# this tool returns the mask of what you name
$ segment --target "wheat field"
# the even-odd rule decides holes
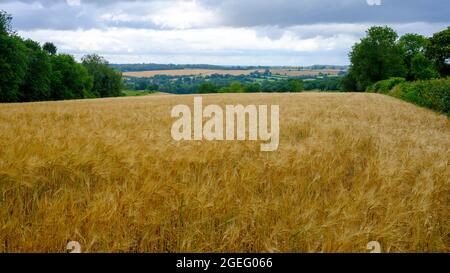
[[[383,252],[450,252],[450,121],[448,117],[387,96],[375,94],[343,93],[301,93],[297,94],[227,94],[203,96],[203,104],[280,104],[280,145],[278,151],[268,153],[260,152],[259,142],[242,141],[214,142],[175,142],[171,137],[171,108],[179,103],[193,105],[193,96],[156,95],[143,97],[0,105],[0,252],[65,252],[68,241],[79,241],[83,252],[368,252],[366,246],[369,241],[379,241]]]

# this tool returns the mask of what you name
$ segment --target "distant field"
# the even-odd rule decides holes
[[[220,70],[198,69],[181,69],[179,70],[159,70],[151,71],[129,72],[124,72],[122,75],[132,77],[152,77],[158,75],[183,76],[188,75],[202,75],[206,76],[216,74],[247,75],[257,70]]]
[[[80,241],[83,252],[367,252],[366,246],[369,241],[380,241],[383,252],[449,252],[450,207],[450,157],[450,120],[445,116],[384,95],[360,93],[302,93],[298,94],[224,94],[203,96],[203,104],[280,104],[280,146],[277,152],[261,153],[259,142],[175,142],[169,133],[174,120],[170,116],[171,108],[178,104],[192,105],[194,96],[160,95],[107,99],[17,104],[0,104],[0,252],[65,252],[67,241]]]
[[[338,75],[341,70],[333,70],[329,69],[325,70],[303,70],[299,71],[295,70],[277,69],[273,70],[270,71],[274,74],[277,74],[291,76],[317,76],[322,74],[325,75]]]
[[[178,70],[159,70],[151,71],[129,72],[124,72],[123,75],[130,77],[153,77],[157,75],[183,76],[192,75],[202,75],[207,76],[215,74],[221,74],[225,75],[227,74],[236,76],[239,75],[247,75],[256,71],[263,72],[266,70],[220,70],[198,69],[180,69]],[[331,69],[323,70],[306,70],[298,71],[294,70],[278,69],[269,70],[274,74],[277,74],[291,76],[303,76],[307,75],[316,76],[320,74],[320,73],[330,75],[336,75],[342,70],[329,70]]]

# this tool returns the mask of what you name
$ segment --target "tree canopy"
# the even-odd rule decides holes
[[[102,57],[96,54],[92,54],[82,57],[82,64],[88,71],[93,78],[93,84],[92,91],[96,96],[105,97],[109,97],[120,96],[122,87],[121,78],[122,78],[121,74],[108,66],[108,62]]]
[[[353,91],[364,91],[370,86],[379,81],[385,80],[395,77],[400,77],[405,78],[409,81],[420,80],[426,80],[436,78],[440,76],[445,77],[450,74],[450,64],[447,62],[450,57],[450,28],[435,34],[431,38],[427,38],[421,35],[415,34],[406,34],[399,38],[397,34],[392,28],[375,26],[370,28],[366,33],[366,37],[362,38],[360,42],[354,45],[349,55],[351,63],[348,74],[342,81],[341,85],[344,90]]]
[[[43,46],[44,47],[42,47],[44,51],[45,51],[50,55],[55,55],[57,52],[57,48],[54,44],[50,42],[46,42]]]
[[[432,60],[426,58],[425,53],[427,47],[429,46],[430,42],[427,38],[421,35],[417,34],[406,34],[400,38],[398,42],[403,51],[405,64],[408,72],[406,76],[406,80],[414,80],[429,79],[437,76],[437,72],[434,68]]]
[[[57,47],[52,43],[48,42],[41,47],[39,43],[29,39],[25,40],[15,34],[11,27],[12,16],[0,10],[0,102],[22,102],[52,100],[59,100],[104,97],[121,96],[122,75],[109,67],[105,59],[97,55],[89,55],[83,58],[83,64],[78,63],[73,56],[65,54],[57,54]]]
[[[442,77],[446,77],[450,75],[450,65],[449,61],[450,57],[450,27],[446,28],[448,29],[442,31],[435,34],[430,38],[430,42],[427,47],[426,54],[430,59],[434,61],[436,68]]]
[[[13,33],[11,23],[12,19],[12,16],[4,11],[2,10],[0,10],[0,35],[5,35]]]
[[[354,46],[352,51],[350,54],[351,65],[350,72],[355,82],[356,91],[363,91],[369,86],[378,81],[392,77],[403,77],[406,75],[407,71],[402,55],[402,49],[397,43],[398,36],[394,30],[388,27],[372,27],[367,32],[367,36]]]

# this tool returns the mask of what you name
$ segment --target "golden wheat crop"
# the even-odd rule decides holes
[[[83,252],[367,252],[366,246],[369,241],[380,241],[383,252],[450,252],[450,167],[450,121],[447,117],[387,96],[375,94],[344,94],[303,93],[299,94],[235,94],[203,96],[203,104],[280,104],[280,146],[277,152],[263,153],[258,142],[175,142],[171,137],[171,107],[180,103],[192,105],[193,96],[175,96],[157,95],[145,97],[0,105],[0,252],[65,252],[67,241],[80,241]]]

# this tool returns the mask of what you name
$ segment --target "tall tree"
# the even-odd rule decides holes
[[[50,85],[51,81],[50,77],[52,72],[51,69],[50,57],[45,53],[37,42],[30,40],[26,40],[25,45],[27,48],[27,53],[28,65],[26,75],[23,83],[20,88],[22,97],[20,101],[41,101],[50,99]]]
[[[56,55],[57,51],[57,47],[52,43],[51,42],[47,42],[42,46],[44,47],[42,47],[44,51],[45,51],[50,55]]]
[[[56,100],[88,98],[95,96],[91,93],[92,87],[92,79],[85,67],[77,63],[71,55],[60,54],[51,58],[52,68],[51,86],[52,92],[52,99]]]
[[[394,30],[388,27],[371,27],[367,32],[367,36],[363,38],[360,42],[353,46],[352,52],[350,54],[351,66],[349,78],[355,80],[356,91],[365,91],[366,88],[375,82],[393,77],[405,77],[407,72],[403,59],[402,49],[397,43],[398,35]]]
[[[21,93],[19,88],[24,81],[27,70],[27,61],[26,48],[23,41],[20,37],[16,36],[11,27],[11,21],[12,17],[4,11],[0,11],[0,87],[0,102],[18,102],[23,96]]]
[[[430,38],[430,42],[426,50],[426,55],[434,61],[436,68],[442,77],[446,77],[450,75],[450,61],[449,63],[450,55],[450,26],[447,29],[440,32],[436,33]]]
[[[0,35],[4,35],[13,34],[12,25],[11,27],[12,16],[6,12],[2,10],[0,10]]]
[[[399,40],[399,46],[402,48],[404,56],[404,61],[408,71],[407,74],[407,80],[424,80],[436,76],[436,72],[434,70],[432,61],[425,57],[425,51],[429,44],[429,40],[425,37],[421,35],[415,34],[404,34]]]
[[[93,78],[93,86],[92,91],[94,95],[102,97],[112,97],[121,95],[122,83],[122,75],[110,67],[108,62],[102,57],[96,54],[87,55],[82,58],[82,63],[85,68],[89,71]]]
[[[410,73],[412,80],[428,80],[434,78],[438,78],[439,74],[435,69],[432,61],[425,56],[425,54],[421,53],[417,53],[411,58]]]

